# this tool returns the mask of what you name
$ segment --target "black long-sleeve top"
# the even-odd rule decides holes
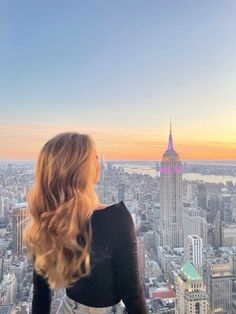
[[[145,301],[144,292],[139,273],[138,263],[137,240],[133,221],[130,213],[122,201],[102,209],[94,211],[91,218],[92,238],[90,257],[91,265],[91,274],[76,281],[72,287],[65,290],[68,297],[80,303],[94,307],[106,307],[117,303],[121,300],[123,301],[129,314],[147,314],[147,309]],[[32,314],[50,313],[51,299],[51,291],[46,281],[33,270],[33,293]]]

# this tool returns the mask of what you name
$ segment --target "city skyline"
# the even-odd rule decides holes
[[[36,160],[39,152],[44,143],[55,134],[66,131],[74,131],[88,133],[95,139],[99,153],[105,155],[108,160],[160,160],[163,152],[166,148],[169,119],[171,114],[176,148],[182,160],[236,160],[236,123],[235,89],[236,65],[236,27],[235,23],[236,11],[236,1],[208,1],[169,3],[157,0],[147,3],[142,1],[85,3],[76,1],[66,2],[48,2],[43,0],[36,4],[26,0],[19,2],[1,2],[0,7],[1,42],[0,61],[1,70],[0,77],[0,160]]]
[[[101,159],[101,176],[96,185],[96,191],[103,204],[115,204],[123,202],[130,213],[137,237],[137,259],[139,263],[139,271],[144,288],[146,305],[152,313],[165,313],[172,314],[185,312],[191,314],[193,310],[201,314],[218,313],[220,308],[222,313],[236,313],[235,303],[236,253],[236,172],[235,162],[180,162],[170,127],[168,145],[163,154],[163,162],[107,162]],[[32,275],[33,267],[26,259],[22,236],[22,232],[28,219],[27,214],[27,195],[35,181],[35,164],[31,162],[0,162],[0,223],[1,227],[0,278],[1,287],[0,310],[6,313],[16,312],[27,314],[33,312],[32,306],[37,286],[33,280]],[[52,298],[47,299],[52,312],[56,312],[65,293],[64,289],[52,289]],[[124,297],[124,305],[129,312],[128,306]]]

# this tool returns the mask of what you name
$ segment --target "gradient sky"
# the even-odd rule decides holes
[[[172,121],[175,147],[182,159],[236,159],[236,0],[220,0],[176,1],[166,0],[144,1],[104,0],[98,1],[61,0],[43,1],[6,0],[0,2],[0,159],[36,159],[41,146],[52,136],[62,131],[74,130],[88,133],[94,137],[99,151],[107,159],[160,159],[167,145],[170,114]]]

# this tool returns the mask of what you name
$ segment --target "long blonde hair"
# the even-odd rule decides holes
[[[36,272],[44,277],[51,288],[64,288],[71,287],[75,281],[91,272],[90,263],[90,253],[92,232],[90,222],[90,220],[93,210],[99,203],[98,197],[95,191],[96,164],[95,160],[96,156],[96,151],[94,142],[90,136],[73,132],[68,132],[59,134],[48,141],[42,148],[37,162],[34,185],[27,195],[28,208],[31,219],[23,234],[23,240],[26,246],[28,258],[33,259]]]

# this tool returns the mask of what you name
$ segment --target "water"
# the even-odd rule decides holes
[[[159,176],[160,175],[159,171],[157,174],[155,166],[150,164],[147,164],[140,162],[140,164],[124,163],[114,163],[114,166],[124,168],[124,171],[130,174],[134,173],[143,174],[147,174],[153,177],[157,175]],[[187,179],[185,180],[190,181],[202,180],[203,182],[216,183],[222,183],[226,184],[227,181],[232,181],[235,185],[236,181],[236,177],[232,176],[211,175],[204,175],[197,173],[183,173],[183,179]]]

